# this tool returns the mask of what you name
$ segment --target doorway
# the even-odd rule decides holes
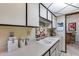
[[[78,13],[74,13],[66,15],[65,16],[65,52],[68,52],[71,50],[68,51],[68,49],[75,49],[76,51],[76,48],[79,49],[78,45],[79,46],[78,36],[79,38],[78,33],[79,33],[78,26],[79,17],[79,13],[77,12]],[[77,52],[76,56],[78,54],[79,55]],[[74,48],[69,48],[72,47]],[[72,52],[73,52],[73,51],[72,50]]]

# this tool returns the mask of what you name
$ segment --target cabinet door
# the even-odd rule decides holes
[[[27,3],[27,26],[39,26],[39,4],[37,3]]]
[[[26,15],[25,17],[26,11],[25,13],[26,10],[26,6],[25,8],[26,4],[22,3],[10,3],[12,4],[8,3],[3,3],[1,4],[0,5],[0,24],[14,25],[19,25],[26,26]]]
[[[47,19],[47,9],[43,6],[40,4],[40,16],[46,19]]]
[[[60,56],[60,49],[59,51],[60,47],[59,49],[60,45],[59,47],[59,42],[57,43],[56,52],[56,56]]]
[[[50,49],[50,55],[52,55],[52,54],[55,50],[56,49],[56,45],[54,46]]]
[[[53,14],[52,17],[52,24],[53,28],[56,28],[57,24],[56,18]]]
[[[60,53],[59,48],[56,48],[56,56],[60,56]]]
[[[48,11],[48,20],[52,21],[51,20],[51,12]]]
[[[62,43],[60,38],[58,45],[57,49],[58,48],[59,57],[60,56],[62,52],[61,53],[62,47]]]
[[[54,50],[54,52],[50,55],[52,56],[56,56],[56,50]]]
[[[60,41],[58,41],[50,50],[51,57],[52,56],[59,56],[60,54],[60,49],[61,49],[59,45],[60,45]]]

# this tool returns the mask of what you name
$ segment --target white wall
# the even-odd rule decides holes
[[[68,34],[70,31],[68,31],[68,23],[76,22],[76,41],[79,41],[79,14],[73,14],[75,15],[70,15],[66,17],[67,21],[67,30]]]
[[[57,30],[56,32],[58,36],[62,37],[61,42],[61,48],[62,46],[61,50],[64,51],[65,51],[65,15],[61,16],[58,16],[57,19],[57,23],[59,23],[63,22],[63,28],[64,26],[63,31],[59,31]]]

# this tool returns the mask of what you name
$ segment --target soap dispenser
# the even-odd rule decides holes
[[[17,49],[18,47],[18,41],[14,35],[14,32],[10,32],[8,38],[8,52],[10,52]]]

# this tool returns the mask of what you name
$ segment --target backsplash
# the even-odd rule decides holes
[[[36,38],[41,38],[39,39],[46,37],[47,35],[47,28],[43,27],[39,27],[41,28],[36,28]]]
[[[17,38],[22,37],[26,37],[30,35],[32,30],[32,28],[22,27],[17,27],[5,26],[0,26],[0,53],[4,51],[6,51],[7,48],[7,44],[8,36],[10,32],[14,32],[16,37]]]
[[[55,28],[51,28],[41,27],[40,28],[36,28],[36,33],[35,34],[38,42],[41,38],[42,39],[48,36],[56,36]]]

